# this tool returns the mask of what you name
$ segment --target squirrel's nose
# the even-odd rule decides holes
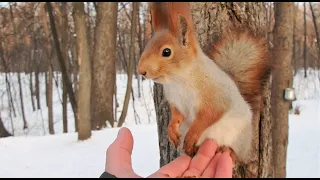
[[[143,68],[140,66],[138,68],[138,73],[143,76],[145,76],[147,73],[147,71]]]

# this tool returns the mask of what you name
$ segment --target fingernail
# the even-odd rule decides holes
[[[119,129],[117,136],[117,138],[120,137],[121,133],[123,130],[123,128]]]
[[[117,136],[118,137],[120,137],[125,131],[125,129],[129,129],[125,127],[121,127],[123,128],[119,129]]]

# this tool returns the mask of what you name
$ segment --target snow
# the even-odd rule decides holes
[[[73,177],[86,178],[99,177],[104,170],[106,148],[113,142],[117,135],[118,128],[99,131],[94,131],[91,138],[86,141],[76,141],[77,137],[76,133],[63,134],[57,135],[49,135],[38,137],[33,137],[5,138],[0,141],[0,151],[2,154],[0,157],[0,177],[21,178],[75,178]],[[129,127],[132,133],[134,139],[133,160],[133,169],[139,174],[143,176],[150,174],[158,169],[159,154],[158,147],[157,127],[154,123],[153,125],[142,125]],[[146,141],[146,134],[148,138]]]
[[[302,111],[300,115],[296,115],[290,114],[289,121],[289,137],[287,159],[287,169],[288,173],[287,177],[290,178],[298,177],[305,178],[311,178],[320,177],[320,156],[319,152],[320,126],[320,120],[319,115],[320,112],[319,101],[315,100],[309,100],[307,101],[299,101]]]
[[[301,111],[300,115],[289,114],[289,135],[287,157],[287,177],[290,178],[311,178],[320,177],[320,109],[319,98],[320,92],[319,71],[312,71],[310,68],[307,72],[308,76],[304,79],[304,71],[299,71],[294,78],[294,87],[296,91],[297,97],[298,100],[293,103],[293,107],[299,106]]]
[[[79,177],[82,178],[99,177],[104,169],[106,148],[113,142],[117,135],[118,128],[109,128],[99,131],[93,131],[91,139],[84,141],[77,141],[77,133],[74,132],[74,126],[72,110],[70,104],[68,107],[69,129],[69,133],[65,134],[62,133],[62,109],[60,100],[62,93],[61,88],[57,89],[54,84],[54,109],[55,135],[48,135],[47,115],[47,111],[45,99],[45,93],[44,76],[41,76],[41,110],[32,111],[29,86],[29,76],[21,74],[23,82],[24,100],[26,115],[29,127],[26,131],[22,130],[23,125],[19,106],[19,95],[16,74],[11,74],[10,78],[14,95],[14,101],[17,113],[17,117],[11,119],[14,126],[15,137],[3,138],[0,139],[0,177],[49,178],[49,177],[60,178],[64,177],[75,178]],[[320,86],[318,75],[319,72],[308,70],[308,78],[303,78],[303,71],[301,71],[294,77],[294,86],[298,100],[293,103],[294,107],[299,106],[301,111],[300,115],[296,115],[290,112],[289,117],[289,140],[287,158],[287,177],[320,177],[320,156],[319,152],[320,126],[320,108],[319,104]],[[153,82],[146,80],[142,82],[141,86],[143,97],[137,98],[137,82],[134,78],[133,83],[135,98],[135,108],[139,117],[135,121],[135,117],[131,100],[129,106],[128,113],[125,124],[132,132],[134,139],[134,146],[132,159],[133,165],[133,169],[140,175],[144,177],[156,171],[159,167],[159,155],[157,130],[152,93]],[[0,76],[0,103],[1,116],[7,129],[12,132],[11,120],[8,111],[8,102],[6,92],[5,79],[3,75]],[[126,75],[117,74],[117,91],[119,106],[117,116],[119,118],[121,114],[123,101],[126,88]]]

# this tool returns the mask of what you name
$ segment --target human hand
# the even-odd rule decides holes
[[[147,178],[161,178],[172,177],[197,176],[203,178],[232,178],[232,160],[228,152],[214,154],[216,153],[217,145],[214,140],[206,140],[201,146],[198,151],[196,155],[192,158],[184,154],[174,160],[168,164],[162,167],[157,171]],[[105,171],[119,178],[142,178],[133,171],[131,158],[133,147],[133,138],[130,130],[126,128],[119,129],[118,135],[115,141],[111,144],[107,150],[106,156],[106,160]]]

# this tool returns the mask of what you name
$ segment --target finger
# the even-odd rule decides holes
[[[217,143],[213,140],[205,140],[200,147],[197,153],[193,159],[191,161],[190,165],[188,169],[183,175],[184,176],[201,176],[203,172],[206,168],[215,154],[217,147]]]
[[[229,152],[224,152],[220,157],[217,163],[215,178],[232,178],[232,174],[233,164],[232,159]]]
[[[214,157],[210,162],[209,164],[203,173],[201,177],[204,178],[211,178],[215,177],[215,175],[217,163],[221,155],[221,153],[217,153]]]
[[[114,142],[111,144],[107,150],[106,157],[106,171],[118,177],[126,175],[129,176],[133,176],[131,175],[138,176],[133,172],[131,160],[131,156],[133,148],[133,138],[131,133],[129,129],[127,128],[121,128],[118,133],[118,135]],[[123,173],[124,170],[127,173]]]
[[[191,161],[191,157],[185,154],[184,154],[180,156],[179,157],[168,164],[159,169],[158,171],[153,174],[149,176],[149,178],[168,177],[170,177],[175,178],[179,176],[179,177],[187,170],[189,165]]]

